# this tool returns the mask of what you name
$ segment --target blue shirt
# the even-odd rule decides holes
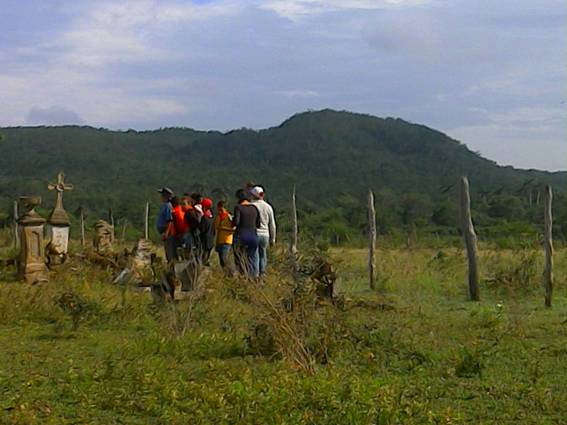
[[[161,204],[159,212],[157,219],[156,226],[159,233],[164,233],[167,228],[168,223],[173,220],[172,210],[172,206],[170,202],[165,202]]]

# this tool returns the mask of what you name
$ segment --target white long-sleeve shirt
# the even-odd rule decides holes
[[[273,208],[270,204],[263,200],[256,200],[251,203],[259,210],[260,216],[260,227],[256,229],[258,236],[265,236],[270,238],[270,242],[275,243],[276,239],[276,225]]]

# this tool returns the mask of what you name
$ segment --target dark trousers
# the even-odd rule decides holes
[[[238,269],[242,274],[246,274],[250,277],[255,278],[259,276],[258,251],[258,238],[255,232],[245,232],[237,235],[234,253],[236,265]]]
[[[169,236],[164,242],[164,247],[166,259],[168,263],[172,261],[177,259],[177,238],[174,236]]]

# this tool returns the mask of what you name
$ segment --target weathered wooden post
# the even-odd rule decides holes
[[[81,242],[81,246],[84,247],[86,242],[85,239],[85,228],[84,213],[84,209],[81,205],[80,210],[80,232]]]
[[[369,250],[368,261],[369,283],[371,289],[375,289],[375,280],[376,276],[375,267],[375,260],[376,238],[376,222],[375,203],[373,191],[369,191],[368,196],[368,208],[369,228],[368,232],[369,238]]]
[[[292,209],[292,238],[290,246],[290,250],[291,254],[297,254],[298,250],[297,245],[298,247],[298,221],[296,203],[296,189],[295,184],[293,188],[291,203]]]
[[[469,184],[467,177],[462,177],[461,182],[460,200],[461,226],[467,251],[468,263],[468,276],[469,296],[471,301],[479,301],[479,281],[477,257],[477,238],[472,220]]]
[[[126,218],[125,217],[122,221],[122,226],[121,241],[124,242],[126,237],[126,230],[128,222]]]
[[[109,208],[108,211],[108,222],[112,227],[112,233],[111,238],[112,236],[112,242],[116,241],[115,240],[115,225],[113,213],[112,208]]]
[[[14,201],[13,210],[13,221],[14,243],[14,247],[16,250],[20,248],[20,236],[18,222],[19,216],[18,205],[18,201]]]
[[[145,208],[144,225],[144,239],[149,239],[149,220],[150,210],[150,206],[149,202],[146,202]]]
[[[553,249],[552,228],[553,224],[552,209],[552,205],[553,195],[551,185],[546,185],[544,193],[544,251],[545,255],[544,276],[545,300],[545,307],[550,308],[552,303],[553,281]]]

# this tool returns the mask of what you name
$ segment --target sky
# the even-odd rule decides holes
[[[563,0],[67,0],[0,0],[0,126],[77,124],[116,129],[149,129],[173,126],[221,130],[245,127],[258,129],[275,126],[296,112],[327,108],[396,117],[438,129],[500,164],[551,170],[567,170],[567,2]]]

